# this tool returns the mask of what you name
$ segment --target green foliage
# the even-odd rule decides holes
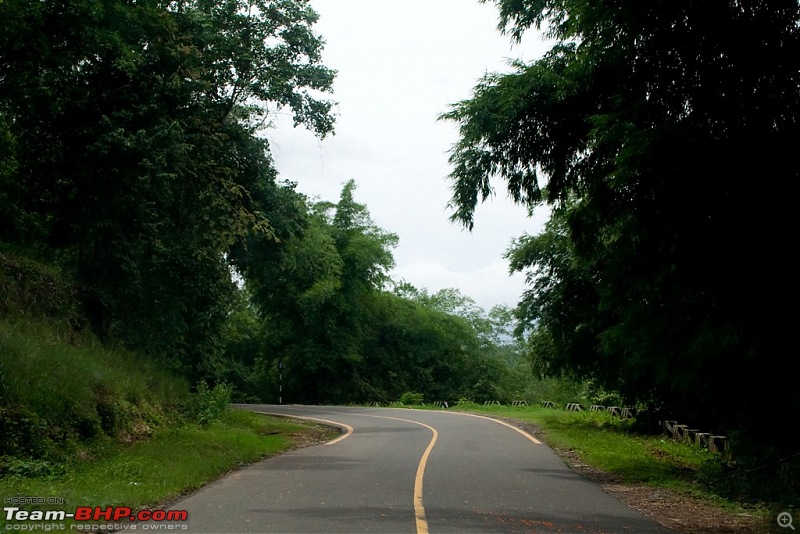
[[[227,412],[231,389],[223,385],[209,389],[204,381],[197,385],[198,393],[190,397],[188,383],[166,372],[163,366],[125,350],[109,350],[86,332],[75,332],[65,318],[78,309],[68,285],[58,271],[10,253],[2,257],[1,279],[19,282],[3,286],[4,315],[0,322],[0,493],[11,495],[35,495],[65,498],[70,502],[94,502],[100,505],[151,506],[196,488],[235,467],[293,446],[291,436],[308,431],[305,427],[242,412]],[[178,424],[178,408],[192,406],[197,424]],[[318,429],[311,430],[316,437],[323,433]]]
[[[527,381],[521,352],[512,336],[514,319],[509,310],[499,308],[487,314],[469,298],[450,288],[431,295],[408,284],[396,284],[390,293],[388,272],[394,264],[391,252],[398,238],[375,225],[366,206],[355,201],[355,182],[345,183],[338,202],[310,202],[287,186],[282,189],[284,217],[272,221],[278,241],[255,239],[248,243],[248,252],[235,260],[248,280],[246,290],[261,318],[261,328],[251,315],[247,345],[255,356],[238,355],[236,387],[245,395],[275,403],[281,374],[284,400],[308,403],[391,402],[407,391],[417,391],[432,400],[453,400],[465,394],[481,400],[515,397]]]
[[[277,418],[233,410],[205,429],[193,424],[159,430],[151,439],[130,444],[84,448],[70,463],[58,465],[29,460],[13,460],[11,465],[17,476],[0,476],[0,495],[30,495],[62,498],[71,503],[91,503],[100,506],[127,506],[137,509],[155,506],[190,492],[243,465],[286,450],[294,446],[294,436],[307,436],[320,439],[332,438],[336,431],[302,423],[290,423]],[[1,527],[5,517],[0,517]]]
[[[225,384],[217,384],[211,389],[203,379],[196,384],[196,390],[192,396],[190,401],[186,409],[186,413],[189,418],[202,426],[206,426],[218,420],[228,411],[231,400],[232,391],[231,387]]]
[[[354,201],[355,183],[351,181],[344,185],[339,203],[322,202],[313,204],[287,188],[284,192],[292,216],[275,225],[276,234],[281,241],[253,240],[241,266],[247,280],[248,288],[265,322],[265,351],[271,357],[269,362],[262,362],[262,368],[276,362],[279,356],[286,364],[287,388],[305,402],[342,400],[352,396],[352,383],[357,373],[356,368],[365,356],[362,346],[369,328],[372,299],[385,282],[393,261],[390,249],[396,244],[397,238],[377,227],[371,220],[366,207]]]
[[[738,439],[736,435],[732,436],[733,455],[731,459],[720,455],[705,463],[699,473],[699,480],[714,493],[729,499],[746,502],[762,502],[784,507],[796,506],[800,499],[800,487],[797,482],[800,471],[800,456],[796,453],[792,455],[783,455],[777,446],[765,447]],[[748,450],[744,447],[752,447],[758,445],[758,450]]]
[[[30,458],[46,457],[51,452],[49,443],[41,439],[43,432],[47,431],[49,425],[37,414],[21,406],[9,407],[0,407],[0,429],[4,437],[4,441],[0,456],[8,459],[3,462],[14,460],[14,456],[24,456]]]
[[[333,132],[332,102],[325,100],[335,73],[321,64],[322,40],[312,30],[317,17],[306,0],[159,1],[77,0],[37,3],[9,0],[0,5],[0,149],[0,239],[5,247],[36,252],[51,267],[43,268],[0,255],[0,288],[11,296],[0,300],[0,314],[68,317],[69,335],[76,344],[89,328],[106,344],[143,354],[200,385],[188,408],[192,420],[208,425],[229,400],[275,400],[282,374],[288,399],[306,402],[386,401],[412,390],[441,401],[467,394],[480,399],[514,394],[520,384],[505,368],[519,364],[517,350],[497,336],[496,321],[454,290],[409,300],[388,293],[397,236],[380,228],[357,198],[355,181],[344,183],[338,202],[310,202],[289,183],[279,183],[266,140],[259,134],[275,110],[288,109],[296,120],[322,138]],[[72,419],[68,432],[89,440],[132,436],[146,404],[140,397],[116,399],[116,390],[101,381],[85,396],[80,383],[65,385],[62,401],[46,393],[21,405],[35,417],[45,409]],[[71,282],[47,291],[51,273],[63,273]],[[75,359],[66,357],[52,368],[66,374]],[[14,393],[16,377],[4,378],[3,390]],[[36,348],[21,347],[17,355],[21,361]],[[46,372],[39,384],[54,386]],[[138,358],[122,350],[120,358]]]
[[[268,377],[264,375],[262,363],[265,357],[264,327],[256,309],[249,301],[249,296],[246,290],[240,290],[237,294],[238,299],[224,326],[222,336],[225,341],[224,351],[211,373],[211,378],[217,383],[230,384],[232,391],[232,400],[237,403],[256,402],[262,398],[268,398],[269,384]]]
[[[114,441],[128,443],[146,438],[159,428],[169,423],[188,392],[188,386],[178,378],[168,374],[151,362],[126,352],[105,349],[89,336],[80,336],[80,346],[66,344],[64,333],[44,323],[1,320],[0,325],[0,429],[4,437],[0,445],[0,456],[5,469],[23,469],[24,465],[36,465],[40,462],[59,464],[82,443]]]
[[[320,64],[322,41],[310,29],[318,17],[305,2],[228,1],[129,2],[97,0],[59,1],[35,4],[18,0],[0,4],[0,198],[4,204],[0,240],[42,248],[76,281],[88,320],[103,340],[122,341],[129,347],[163,357],[166,365],[198,378],[213,375],[224,346],[220,336],[237,289],[231,280],[231,253],[253,236],[272,239],[269,208],[280,194],[266,142],[257,135],[270,106],[290,108],[297,124],[304,124],[321,137],[332,132],[331,103],[318,97],[330,90],[334,73]]]
[[[399,397],[398,401],[404,405],[422,405],[424,401],[424,394],[417,392],[406,391]]]
[[[532,288],[524,294],[518,314],[537,372],[548,376],[593,379],[597,388],[619,392],[625,402],[644,402],[665,415],[723,431],[787,454],[796,451],[797,428],[785,430],[777,411],[764,412],[763,406],[782,406],[791,413],[800,409],[793,378],[779,371],[792,323],[774,302],[797,293],[797,276],[785,262],[771,260],[792,241],[798,217],[789,190],[800,174],[792,149],[799,134],[800,96],[795,89],[800,81],[800,6],[793,1],[667,3],[498,0],[502,28],[516,38],[530,27],[546,26],[556,44],[542,58],[531,63],[516,62],[510,75],[487,75],[475,88],[472,98],[456,104],[443,118],[458,123],[461,137],[451,152],[454,218],[471,228],[476,204],[493,193],[491,178],[503,178],[513,199],[532,208],[544,202],[552,206],[552,220],[540,236],[522,236],[508,250],[513,269],[526,273]]]
[[[64,474],[64,469],[62,465],[54,464],[45,460],[23,459],[12,457],[3,457],[0,461],[0,472],[3,476],[13,478],[51,478]]]
[[[557,406],[563,407],[566,403],[581,403],[585,405],[596,403],[586,397],[587,392],[586,385],[581,382],[577,382],[565,379],[547,378],[538,378],[534,377],[527,382],[526,387],[523,394],[520,398],[527,400],[533,404],[538,404],[542,401],[548,401],[552,402]]]
[[[56,322],[61,329],[79,329],[85,321],[80,312],[76,298],[77,290],[59,270],[12,252],[4,252],[0,247],[0,319],[11,316],[26,316],[36,320]]]

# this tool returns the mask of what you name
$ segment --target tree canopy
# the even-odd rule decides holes
[[[417,392],[430,401],[455,401],[461,397],[485,400],[510,397],[509,359],[517,362],[513,354],[502,347],[500,330],[509,330],[510,317],[493,321],[469,298],[450,288],[430,295],[426,290],[390,281],[389,272],[395,263],[392,252],[399,238],[376,225],[366,206],[355,200],[356,184],[352,179],[344,184],[338,202],[312,201],[294,193],[295,213],[288,228],[275,224],[277,240],[254,237],[241,264],[249,293],[264,326],[250,336],[261,340],[253,374],[238,377],[245,390],[258,374],[263,386],[249,392],[276,401],[278,366],[282,365],[286,398],[296,402],[389,402],[399,399],[404,392]],[[248,357],[233,357],[244,362]]]
[[[235,290],[231,277],[230,252],[255,234],[272,238],[270,200],[280,194],[266,142],[257,133],[276,108],[290,109],[296,121],[323,137],[333,130],[332,102],[319,96],[330,91],[334,72],[321,64],[322,40],[311,30],[318,17],[305,0],[274,2],[262,0],[146,0],[136,2],[89,0],[35,2],[8,0],[0,5],[0,197],[5,205],[0,216],[0,240],[45,252],[78,280],[92,325],[103,337],[121,340],[133,347],[165,355],[195,371],[220,351],[218,332],[229,310]]]
[[[155,356],[162,364],[196,381],[233,384],[239,400],[279,400],[278,371],[285,373],[286,398],[296,402],[364,402],[397,400],[404,392],[418,392],[430,400],[488,399],[516,387],[499,385],[515,355],[492,334],[493,322],[468,299],[453,291],[404,297],[392,292],[393,249],[399,238],[375,224],[366,206],[356,201],[356,181],[345,182],[338,201],[313,201],[298,193],[293,182],[279,180],[263,132],[275,111],[284,110],[321,138],[333,133],[332,102],[327,98],[335,73],[321,63],[322,40],[312,29],[318,17],[306,0],[139,0],[59,0],[44,2],[6,0],[0,7],[0,248],[32,256],[63,271],[77,286],[85,319],[72,320],[74,329],[92,329],[102,340]]]
[[[520,315],[531,336],[534,355],[541,372],[591,378],[635,401],[663,408],[667,415],[760,440],[792,446],[776,415],[762,412],[767,405],[800,408],[796,385],[782,373],[791,322],[781,303],[797,293],[797,277],[786,260],[798,220],[793,205],[800,169],[792,149],[800,132],[800,8],[795,0],[763,1],[662,2],[555,0],[536,1],[498,0],[502,31],[517,39],[530,28],[543,28],[556,43],[541,59],[530,63],[515,62],[509,74],[489,74],[478,83],[471,98],[455,105],[441,118],[457,123],[461,137],[451,152],[454,219],[471,228],[476,204],[494,193],[492,179],[503,179],[513,200],[532,207],[545,203],[553,208],[553,220],[540,236],[522,236],[508,251],[514,269],[528,273],[531,286],[521,301]]]

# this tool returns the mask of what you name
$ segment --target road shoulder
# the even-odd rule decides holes
[[[608,493],[624,503],[661,524],[677,532],[689,534],[747,534],[763,530],[764,523],[762,518],[745,513],[738,513],[721,507],[679,491],[654,487],[644,484],[625,483],[619,477],[582,463],[575,451],[558,448],[550,446],[572,470],[584,477],[598,484]],[[498,418],[515,425],[522,429],[547,441],[546,432],[532,423],[508,418]]]

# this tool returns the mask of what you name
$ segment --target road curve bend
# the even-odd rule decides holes
[[[666,533],[670,531],[625,505],[569,469],[557,455],[534,436],[496,419],[453,412],[399,409],[278,405],[237,405],[240,409],[318,421],[342,428],[342,436],[324,445],[311,447],[273,457],[233,473],[172,505],[188,511],[187,531],[217,533],[456,533],[528,532],[545,533]]]

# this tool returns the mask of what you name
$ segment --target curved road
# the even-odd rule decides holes
[[[341,437],[329,443],[276,456],[236,472],[171,505],[171,509],[187,509],[189,532],[394,533],[548,532],[571,533],[665,533],[670,531],[609,496],[599,487],[571,471],[555,453],[532,436],[497,420],[453,412],[379,408],[255,405],[238,406],[252,411],[324,421],[344,429]]]

